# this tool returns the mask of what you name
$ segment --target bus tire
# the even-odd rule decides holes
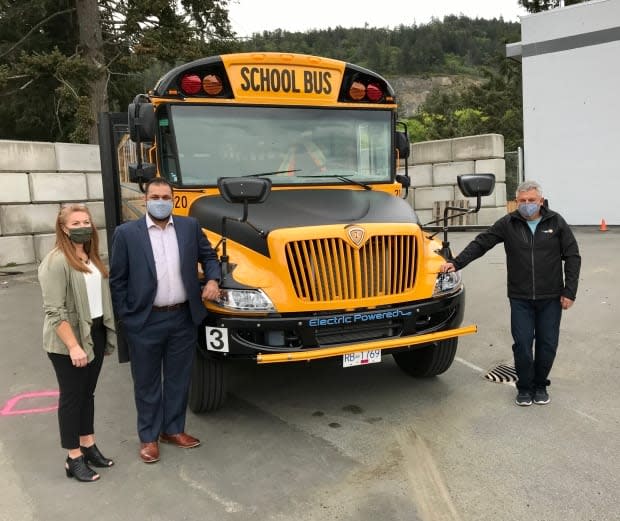
[[[400,369],[411,376],[416,377],[432,377],[444,373],[451,365],[455,357],[458,342],[458,338],[451,338],[405,352],[394,353],[393,356]]]
[[[223,361],[207,356],[197,349],[194,359],[188,402],[190,410],[195,413],[199,413],[215,411],[221,408],[226,399],[227,389],[226,367]]]

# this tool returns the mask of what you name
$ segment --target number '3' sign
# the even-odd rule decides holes
[[[228,332],[227,328],[223,328],[211,327],[207,326],[205,329],[206,335],[206,343],[208,351],[222,352],[229,353]]]

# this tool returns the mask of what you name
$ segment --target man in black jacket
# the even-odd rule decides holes
[[[545,207],[541,186],[534,181],[526,181],[517,187],[516,196],[518,209],[495,222],[488,230],[480,234],[454,259],[443,264],[440,271],[446,272],[459,270],[483,255],[497,244],[503,241],[507,260],[508,295],[511,307],[511,328],[515,366],[518,379],[516,403],[521,406],[549,403],[550,399],[546,388],[550,383],[548,377],[554,361],[558,344],[561,312],[571,307],[576,297],[581,261],[577,242],[566,222],[560,215]],[[532,350],[535,339],[535,356]]]

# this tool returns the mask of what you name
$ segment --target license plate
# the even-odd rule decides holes
[[[381,362],[381,350],[369,350],[371,351],[366,351],[344,354],[343,357],[343,367],[349,367]]]

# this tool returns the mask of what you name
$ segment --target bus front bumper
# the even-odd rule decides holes
[[[256,317],[242,317],[210,312],[203,334],[199,335],[201,348],[208,356],[232,360],[240,359],[252,360],[260,364],[315,360],[368,350],[384,350],[392,352],[420,348],[446,339],[476,333],[476,326],[461,327],[464,312],[465,292],[463,288],[454,294],[443,297],[372,309],[360,309],[355,311],[306,314],[302,313]]]
[[[475,324],[469,326],[426,334],[383,340],[367,342],[356,344],[341,345],[337,347],[282,353],[271,353],[267,354],[259,353],[257,356],[257,364],[277,363],[299,361],[307,361],[343,355],[362,351],[379,350],[384,350],[415,345],[428,344],[455,337],[476,333],[478,328]]]

